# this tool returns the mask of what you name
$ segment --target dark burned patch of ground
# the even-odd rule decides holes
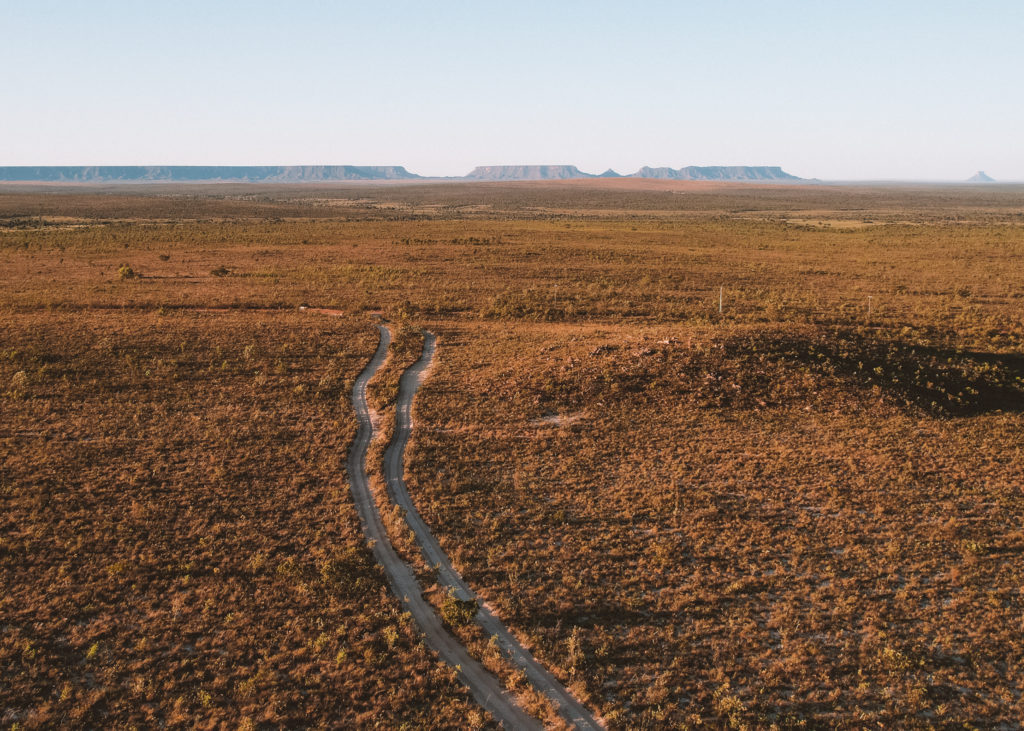
[[[599,345],[584,357],[572,357],[532,376],[526,389],[550,412],[579,409],[594,401],[668,390],[696,400],[707,408],[754,409],[797,403],[827,406],[824,398],[841,380],[853,389],[844,389],[843,400],[860,393],[861,400],[882,397],[899,406],[947,416],[968,416],[991,412],[1016,412],[1024,409],[1024,357],[1017,353],[981,352],[901,340],[897,334],[867,328],[845,329],[803,327],[795,330],[763,329],[725,337],[717,336],[635,340],[628,343]]]
[[[968,416],[994,412],[1018,412],[1024,409],[1024,356],[1016,353],[981,352],[906,342],[849,331],[812,341],[776,341],[773,345],[780,356],[809,365],[822,373],[840,376],[864,387],[878,390],[899,403],[947,416]]]

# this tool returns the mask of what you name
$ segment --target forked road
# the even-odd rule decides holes
[[[404,450],[412,429],[411,413],[413,398],[420,385],[424,371],[430,366],[436,347],[436,338],[432,333],[424,332],[423,352],[419,360],[404,373],[400,380],[396,408],[396,420],[393,438],[384,455],[386,481],[390,497],[404,509],[406,521],[415,535],[427,563],[438,571],[438,579],[441,584],[452,588],[460,599],[473,600],[478,598],[456,570],[413,504],[404,481]],[[533,687],[548,698],[567,722],[577,729],[599,729],[603,728],[591,713],[547,670],[530,653],[493,613],[482,605],[474,619],[487,634],[496,639],[506,659],[522,670]]]
[[[372,541],[372,553],[384,569],[392,589],[420,627],[426,643],[447,663],[456,668],[461,681],[468,686],[474,698],[504,727],[510,729],[541,729],[540,723],[528,715],[503,688],[497,679],[469,654],[456,638],[445,629],[433,608],[422,596],[420,587],[411,568],[398,556],[390,542],[371,492],[365,466],[367,450],[373,436],[373,427],[366,397],[367,384],[385,361],[391,332],[379,324],[380,342],[371,362],[355,381],[352,400],[358,423],[357,434],[348,458],[348,468],[354,501],[367,535]]]

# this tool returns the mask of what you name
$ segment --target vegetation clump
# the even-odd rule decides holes
[[[441,614],[443,621],[453,627],[462,627],[472,623],[479,609],[479,603],[476,599],[464,600],[459,598],[452,588],[446,593],[441,606]]]

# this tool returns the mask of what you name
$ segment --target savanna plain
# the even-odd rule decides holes
[[[380,428],[367,464],[391,538],[456,636],[547,726],[565,723],[441,588],[383,489],[383,459],[401,374],[421,353],[424,329],[438,336],[435,359],[419,393],[404,471],[415,504],[462,576],[542,663],[610,728],[1020,728],[1024,716],[1024,186],[767,186],[611,180],[549,183],[0,188],[0,722],[5,727],[490,727],[495,723],[424,643],[369,551],[349,489],[346,459],[357,429],[351,388],[378,346],[378,314],[395,334],[388,360],[368,389]]]

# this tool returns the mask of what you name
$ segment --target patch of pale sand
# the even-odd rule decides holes
[[[346,314],[344,311],[335,309],[325,308],[311,308],[303,305],[299,307],[300,311],[307,311],[325,315],[338,317]]]
[[[583,412],[575,412],[570,414],[549,414],[529,422],[531,426],[543,426],[552,425],[562,427],[574,424],[584,420],[585,416]]]

